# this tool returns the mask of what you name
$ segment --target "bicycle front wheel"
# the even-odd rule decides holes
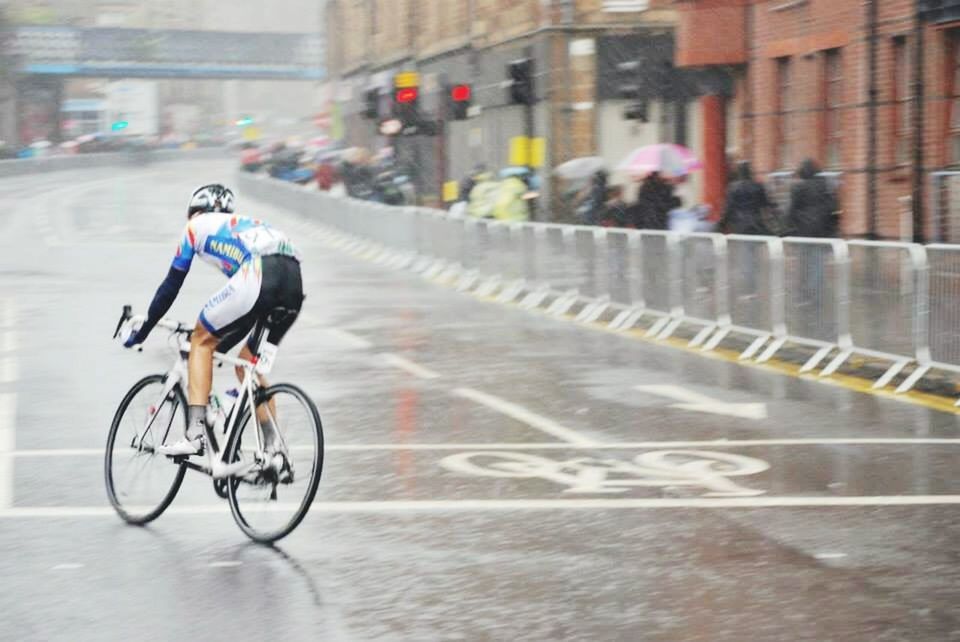
[[[159,517],[175,498],[185,474],[185,467],[156,452],[157,447],[182,437],[187,426],[187,402],[178,386],[163,397],[164,377],[158,374],[148,376],[136,383],[123,399],[114,417],[108,437],[105,458],[105,481],[109,501],[121,517],[130,524],[143,525]]]
[[[263,473],[230,478],[228,486],[228,497],[232,513],[239,527],[253,540],[264,543],[277,541],[292,532],[305,516],[315,496],[322,472],[324,449],[322,426],[319,414],[312,400],[300,388],[287,384],[276,384],[257,394],[258,409],[261,414],[267,413],[279,431],[279,446],[289,468],[281,471],[268,470]],[[242,418],[228,448],[228,462],[254,462],[259,458],[263,435],[258,433],[258,424],[248,408]]]

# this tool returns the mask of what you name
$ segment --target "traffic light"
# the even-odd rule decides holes
[[[402,71],[394,75],[393,82],[392,105],[391,111],[393,118],[400,121],[402,125],[402,131],[404,135],[412,135],[418,133],[421,119],[419,111],[420,85],[420,76],[418,72],[412,71]]]
[[[379,88],[373,88],[367,90],[364,95],[365,101],[363,114],[364,118],[373,120],[379,118]]]
[[[624,118],[628,120],[638,120],[644,122],[648,122],[648,106],[646,101],[641,99],[642,89],[640,85],[641,77],[641,61],[632,60],[616,64],[618,82],[617,87],[620,98],[632,101],[624,110]]]
[[[451,120],[464,120],[468,118],[469,110],[472,98],[472,89],[470,85],[466,84],[457,84],[449,87],[447,92],[448,102],[448,107],[447,112]]]
[[[534,80],[534,64],[532,58],[522,58],[508,63],[507,68],[509,80],[509,97],[512,104],[534,105],[536,98]]]
[[[121,131],[127,128],[129,125],[128,121],[123,120],[119,120],[112,123],[111,127],[112,131]]]
[[[418,102],[419,92],[417,88],[412,87],[410,88],[401,88],[396,90],[395,95],[395,101],[397,104],[406,105],[416,104]]]
[[[392,113],[394,117],[402,123],[404,130],[408,128],[415,127],[419,124],[419,89],[416,87],[399,87],[394,90],[393,99],[393,106]]]
[[[235,121],[235,125],[239,127],[246,127],[252,125],[254,121],[252,118],[247,116],[239,119]]]

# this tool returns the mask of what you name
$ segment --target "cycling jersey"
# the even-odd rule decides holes
[[[292,257],[299,261],[300,256],[286,235],[259,220],[228,214],[210,213],[194,217],[187,225],[173,261],[173,268],[182,271],[188,271],[195,255],[217,267],[228,277],[232,277],[254,256],[282,255]]]

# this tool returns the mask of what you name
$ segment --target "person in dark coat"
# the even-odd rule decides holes
[[[608,175],[606,171],[602,169],[595,172],[592,176],[589,188],[577,209],[578,216],[582,225],[596,225],[600,224],[605,208],[607,197]]]
[[[366,200],[370,199],[373,193],[373,175],[372,170],[368,165],[345,161],[342,165],[340,173],[348,196],[355,198]]]
[[[652,172],[644,179],[639,191],[636,204],[631,210],[634,226],[639,229],[667,230],[668,212],[682,204],[674,194],[674,186],[662,178],[659,172]]]
[[[623,196],[623,187],[618,185],[607,187],[607,196],[603,215],[600,222],[602,226],[613,227],[625,227],[629,224],[627,216],[628,208]]]
[[[791,235],[805,237],[835,237],[838,233],[837,203],[834,195],[824,177],[818,175],[820,170],[815,161],[807,159],[801,165],[797,173],[799,180],[792,188],[787,219]]]
[[[718,226],[721,231],[734,234],[755,235],[769,235],[773,233],[764,219],[764,212],[772,213],[775,207],[762,183],[754,179],[751,165],[745,161],[738,164],[735,179],[728,189],[724,212]]]
[[[837,203],[833,193],[824,178],[818,175],[820,170],[813,160],[807,159],[801,165],[797,173],[799,180],[791,189],[789,209],[787,219],[790,234],[794,236],[821,238],[836,237],[838,232]],[[816,315],[822,310],[824,293],[827,287],[825,280],[825,267],[831,259],[831,249],[826,245],[814,244],[805,249],[802,261],[805,267],[800,273],[802,280],[798,285],[801,305],[807,304],[807,314]]]

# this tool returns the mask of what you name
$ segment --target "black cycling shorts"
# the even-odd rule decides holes
[[[280,255],[270,255],[262,257],[262,280],[259,294],[253,307],[242,316],[214,333],[220,340],[217,347],[218,352],[225,353],[237,345],[243,338],[247,336],[247,345],[255,355],[258,351],[258,342],[265,333],[267,342],[278,345],[299,314],[304,298],[300,265],[298,261],[292,257]]]

